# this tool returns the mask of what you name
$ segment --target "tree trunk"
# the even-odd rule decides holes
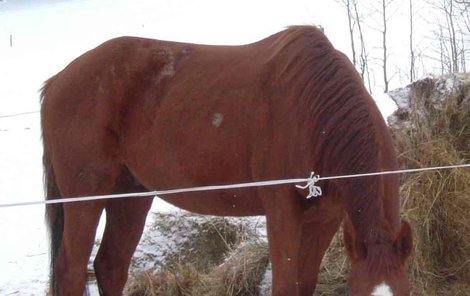
[[[384,93],[388,92],[389,88],[388,86],[389,82],[387,74],[387,45],[386,41],[387,27],[386,8],[387,4],[386,5],[386,0],[382,0],[382,13],[383,29],[382,33],[383,39],[383,68],[384,88]]]

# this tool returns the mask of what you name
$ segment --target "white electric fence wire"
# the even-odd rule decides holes
[[[306,182],[306,186],[297,186],[298,188],[305,189],[309,188],[309,194],[307,198],[321,195],[321,189],[314,184],[319,181],[330,180],[365,177],[384,175],[412,173],[451,169],[464,168],[470,167],[470,164],[462,164],[460,165],[438,166],[425,168],[396,170],[358,174],[345,175],[321,177],[313,174],[308,178],[285,179],[254,182],[243,183],[223,185],[206,186],[166,190],[134,193],[103,195],[53,199],[36,201],[31,201],[12,203],[0,203],[0,208],[46,204],[54,204],[76,202],[91,201],[105,199],[114,199],[132,197],[138,197],[155,196],[173,194],[195,192],[221,190],[255,187],[294,184]]]
[[[41,111],[32,111],[28,112],[23,112],[19,113],[11,114],[0,115],[0,118],[8,118],[21,116],[25,115],[36,114],[40,112]]]

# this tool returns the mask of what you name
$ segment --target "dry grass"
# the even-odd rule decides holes
[[[189,213],[183,215],[170,213],[157,213],[155,216],[155,222],[149,231],[155,231],[162,234],[166,240],[174,241],[174,246],[164,251],[160,264],[171,268],[175,265],[183,266],[187,263],[193,264],[196,269],[204,272],[216,265],[221,264],[225,257],[226,253],[243,240],[245,236],[252,236],[252,230],[247,227],[246,223],[233,223],[228,219],[220,217],[212,217],[209,219],[202,216]],[[158,246],[164,249],[166,246]]]
[[[167,267],[156,273],[149,271],[143,271],[136,274],[132,277],[126,291],[126,295],[133,296],[187,296],[194,295],[192,289],[201,284],[201,272],[196,269],[192,264],[179,264],[171,268]]]
[[[415,250],[410,266],[415,295],[469,295],[470,272],[470,169],[458,169],[429,173],[409,174],[402,177],[401,195],[403,216],[413,224],[415,238]],[[400,154],[399,159],[402,167],[415,168],[454,164],[468,163],[470,159],[470,108],[462,104],[468,95],[468,87],[461,87],[458,92],[447,98],[442,105],[436,106],[431,103],[433,93],[428,90],[435,88],[430,79],[427,85],[420,85],[412,91],[413,105],[424,104],[427,113],[426,117],[414,109],[409,115],[409,125],[399,126],[392,130]]]
[[[240,296],[259,295],[259,287],[264,275],[269,259],[267,243],[262,241],[254,241],[256,242],[244,243],[230,253],[226,261],[221,265],[215,268],[209,273],[204,276],[202,285],[195,290],[193,295],[217,296],[221,295]]]
[[[233,296],[240,296],[259,295],[259,287],[264,275],[269,259],[267,243],[259,241],[243,244],[228,254],[229,256],[224,263],[206,272],[199,270],[191,263],[181,264],[176,264],[171,268],[167,266],[158,272],[153,272],[145,271],[134,275],[126,291],[126,295],[133,296],[197,296],[201,295],[212,296],[218,296],[222,295]]]
[[[139,272],[131,276],[126,289],[126,295],[133,296],[194,296],[205,295],[209,296],[224,295],[230,296],[253,295],[259,295],[259,286],[263,278],[269,259],[267,243],[254,237],[253,230],[248,228],[241,221],[238,225],[232,221],[221,218],[205,218],[187,222],[195,217],[190,214],[178,217],[179,221],[167,216],[163,219],[159,219],[152,229],[164,232],[175,231],[174,224],[182,225],[198,235],[190,235],[190,240],[183,240],[182,244],[178,245],[181,251],[177,254],[170,253],[162,262],[161,268]]]

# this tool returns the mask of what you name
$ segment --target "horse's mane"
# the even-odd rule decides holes
[[[322,168],[322,174],[349,174],[372,171],[378,168],[380,160],[379,140],[377,136],[377,122],[373,117],[378,111],[366,90],[358,74],[347,58],[341,53],[336,51],[320,29],[309,26],[290,27],[285,31],[279,33],[279,37],[273,45],[275,49],[268,62],[277,67],[276,71],[271,71],[271,83],[277,85],[280,89],[289,89],[289,97],[284,99],[291,100],[292,107],[298,106],[309,112],[300,112],[296,115],[306,114],[304,121],[314,127],[312,138],[314,145],[322,151],[314,151],[326,159],[334,155],[348,153],[347,157],[341,157],[334,168]]]
[[[307,110],[309,112],[298,112],[298,116],[306,116],[301,119],[305,127],[315,127],[311,132],[312,146],[316,161],[312,166],[315,171],[325,176],[344,175],[373,172],[384,169],[382,156],[384,143],[383,134],[387,134],[387,129],[375,104],[365,88],[359,75],[345,55],[335,50],[321,30],[310,26],[291,27],[277,35],[272,47],[272,53],[267,62],[268,67],[277,67],[276,71],[270,70],[270,81],[282,94],[282,89],[289,89],[289,107]],[[392,240],[393,232],[383,216],[383,204],[379,196],[383,195],[382,177],[368,177],[341,180],[334,182],[337,188],[345,197],[346,210],[355,228],[360,231],[359,238],[368,244],[383,244]],[[385,169],[394,169],[386,164]]]

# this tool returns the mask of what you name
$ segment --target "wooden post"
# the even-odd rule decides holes
[[[10,47],[12,47],[13,43],[12,33],[11,35],[10,33]]]

